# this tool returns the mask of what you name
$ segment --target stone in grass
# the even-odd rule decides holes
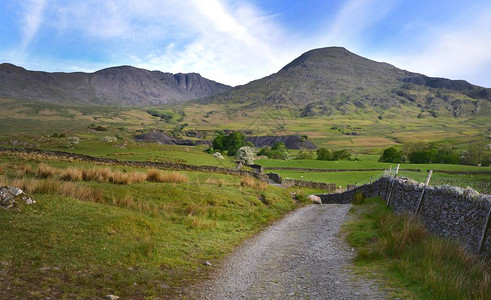
[[[202,264],[206,266],[211,266],[212,265],[209,261],[206,261]]]
[[[319,196],[315,195],[309,195],[307,198],[313,202],[311,203],[318,204],[322,204],[321,198]]]
[[[111,295],[105,295],[105,298],[108,299],[112,300],[116,300],[120,298],[119,296]]]
[[[20,189],[16,187],[6,186],[0,188],[0,207],[8,210],[17,207],[19,202],[23,202],[29,205],[37,203],[33,199],[29,197]]]

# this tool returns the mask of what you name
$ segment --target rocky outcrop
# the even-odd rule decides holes
[[[29,205],[37,203],[31,198],[24,193],[21,189],[15,187],[9,186],[5,186],[0,188],[0,207],[8,210],[18,208],[20,204],[25,204]]]
[[[0,97],[19,99],[64,103],[119,105],[150,105],[180,102],[215,95],[230,89],[232,87],[204,78],[197,73],[181,74],[176,74],[145,70],[129,66],[114,67],[101,70],[94,73],[52,73],[32,71],[10,64],[0,64]]]

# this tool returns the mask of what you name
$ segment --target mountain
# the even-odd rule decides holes
[[[5,63],[0,65],[0,97],[27,100],[35,100],[51,102],[66,103],[115,105],[147,105],[172,103],[211,96],[231,89],[231,87],[205,78],[196,73],[179,74],[165,73],[158,71],[150,71],[129,66],[114,67],[101,70],[94,73],[51,73],[35,71],[30,71],[11,64]]]
[[[280,108],[287,107],[296,109],[301,117],[321,115],[330,115],[336,113],[347,114],[357,109],[366,109],[382,112],[389,108],[411,107],[434,116],[451,113],[454,117],[479,114],[490,115],[491,89],[473,85],[465,81],[431,77],[399,69],[389,64],[373,61],[352,53],[342,47],[327,47],[306,52],[274,74],[235,88],[221,94],[209,97],[200,101],[204,103],[242,103],[244,109],[252,109],[265,106]]]

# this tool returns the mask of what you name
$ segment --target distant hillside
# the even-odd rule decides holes
[[[179,74],[165,73],[158,71],[150,71],[129,66],[114,67],[101,70],[94,73],[52,73],[33,71],[29,71],[11,64],[0,64],[0,97],[27,100],[35,100],[62,103],[117,105],[150,105],[180,102],[214,95],[228,90],[232,87],[206,79],[197,73]]]
[[[202,103],[243,103],[245,108],[253,109],[264,106],[279,108],[290,107],[297,109],[300,117],[306,117],[338,113],[347,114],[354,109],[369,109],[381,112],[390,107],[412,106],[429,115],[450,114],[454,116],[490,115],[491,90],[471,84],[465,81],[429,77],[399,69],[389,64],[370,60],[352,53],[342,47],[330,47],[308,51],[287,65],[278,72],[266,77],[235,88],[225,93],[201,100]]]

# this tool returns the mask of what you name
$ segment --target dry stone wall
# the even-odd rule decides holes
[[[386,176],[372,183],[364,185],[342,193],[319,195],[323,203],[350,203],[353,199],[355,193],[360,192],[366,197],[379,196],[386,200],[396,213],[418,214],[422,219],[430,232],[460,241],[471,253],[478,253],[480,245],[482,254],[487,257],[491,257],[491,230],[489,230],[489,215],[491,208],[491,195],[480,194],[469,188],[465,189],[457,187],[445,186],[431,187],[406,178],[396,178]]]
[[[255,167],[254,171],[237,170],[214,166],[196,165],[184,164],[169,162],[122,161],[117,159],[101,157],[95,157],[86,155],[54,150],[46,150],[31,148],[6,148],[0,147],[0,151],[27,153],[34,153],[49,156],[59,157],[67,159],[76,159],[81,161],[101,163],[102,164],[114,164],[145,168],[156,168],[173,170],[186,171],[208,172],[242,176],[250,176],[262,181],[269,182],[269,177],[260,170],[259,173]],[[315,188],[330,191],[335,190],[336,186],[331,183],[327,183],[307,181],[288,179],[281,180],[280,176],[280,181],[283,187],[289,187],[294,186]]]

